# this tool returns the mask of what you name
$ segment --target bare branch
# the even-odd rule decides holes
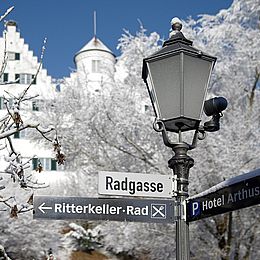
[[[94,128],[97,134],[101,139],[103,141],[110,146],[128,155],[129,155],[134,158],[143,161],[148,164],[155,169],[160,172],[160,169],[147,158],[142,155],[143,156],[139,156],[135,153],[132,153],[120,146],[115,145],[115,143],[109,141],[100,133],[98,129],[94,126]]]
[[[18,129],[14,128],[7,131],[4,131],[6,132],[0,134],[0,140],[8,137],[9,136],[13,135],[14,133],[19,132],[27,128],[34,128],[38,130],[39,123],[35,125],[31,124],[20,125]],[[52,140],[46,139],[50,141]]]
[[[14,6],[11,6],[11,7],[7,9],[5,13],[1,16],[0,17],[0,23],[14,8]]]
[[[28,101],[36,98],[40,95],[36,94],[38,95],[28,97],[24,97],[22,100],[22,103],[24,101]]]
[[[0,73],[0,77],[2,77],[3,74],[7,64],[7,57],[8,59],[7,54],[7,50],[6,52],[7,46],[6,31],[4,31],[4,55],[1,67]]]
[[[260,78],[260,73],[257,67],[256,66],[255,73],[255,78],[252,89],[251,90],[249,97],[249,102],[251,108],[253,105],[255,93],[256,88]]]

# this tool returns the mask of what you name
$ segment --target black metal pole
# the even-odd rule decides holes
[[[189,144],[183,143],[179,143],[172,147],[175,154],[168,162],[168,166],[173,170],[174,174],[177,178],[177,189],[176,193],[177,193],[176,199],[177,203],[177,214],[178,216],[176,222],[176,260],[190,260],[190,254],[189,231],[189,225],[186,220],[185,209],[185,201],[188,197],[189,172],[190,168],[194,166],[194,161],[191,157],[186,154],[190,148]]]

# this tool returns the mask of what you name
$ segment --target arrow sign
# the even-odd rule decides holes
[[[187,204],[187,221],[191,222],[192,221],[232,211],[259,204],[260,202],[260,169],[235,177],[220,183],[217,185],[203,192],[188,199]]]
[[[55,219],[76,219],[99,220],[129,221],[164,223],[174,223],[174,208],[173,206],[174,202],[170,200],[158,200],[136,199],[102,198],[64,197],[39,196],[34,196],[34,218]]]
[[[45,203],[44,201],[38,208],[44,215],[45,213],[44,209],[45,210],[50,210],[53,208],[51,207],[45,206],[44,207]]]

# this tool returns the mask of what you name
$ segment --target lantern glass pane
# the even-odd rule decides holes
[[[174,56],[150,62],[148,64],[149,73],[152,78],[150,78],[154,90],[155,98],[155,105],[158,111],[158,115],[160,119],[167,119],[174,118],[180,116],[180,96],[181,80],[180,82],[181,76],[181,69],[180,58],[179,54]]]
[[[153,105],[155,111],[154,111],[157,118],[159,116],[158,105],[158,103],[155,95],[153,86],[152,81],[150,74],[148,74],[147,81],[148,84],[147,85],[149,93],[150,98]]]
[[[198,57],[194,57],[186,55],[184,55],[184,62],[183,66],[184,72],[184,79],[183,77],[184,83],[184,116],[186,117],[200,120],[206,92],[210,76],[213,63],[212,61],[205,60]]]

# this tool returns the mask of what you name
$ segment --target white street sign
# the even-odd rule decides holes
[[[171,198],[173,189],[172,186],[172,176],[168,175],[161,175],[145,174],[137,173],[115,172],[111,172],[101,171],[99,173],[98,190],[99,194],[106,195],[125,196],[136,197],[154,197]]]

